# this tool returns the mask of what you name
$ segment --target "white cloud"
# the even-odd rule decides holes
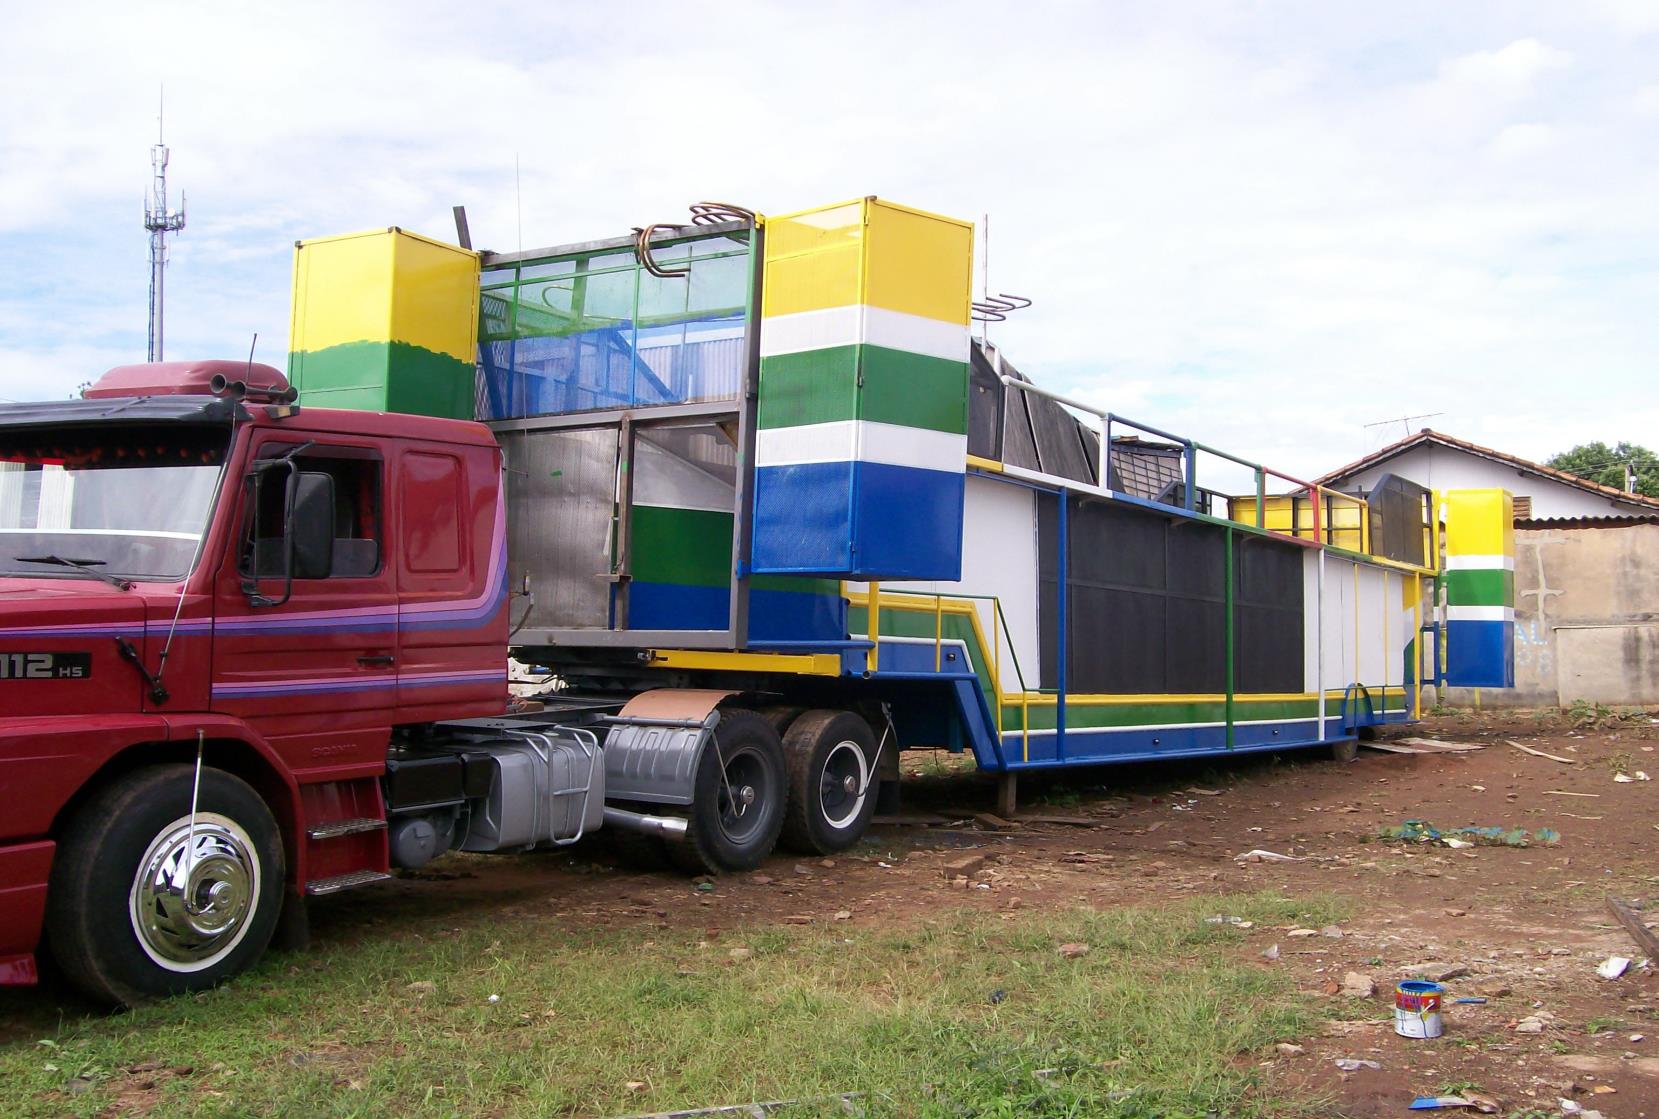
[[[1125,4],[730,4],[712,21],[665,2],[465,8],[442,4],[108,5],[27,8],[0,46],[0,155],[9,206],[0,213],[0,396],[52,396],[143,349],[145,260],[139,217],[158,83],[166,80],[173,181],[190,193],[190,220],[169,270],[169,354],[242,355],[256,329],[262,358],[280,363],[285,340],[292,240],[391,223],[449,237],[451,204],[467,204],[475,243],[501,250],[529,246],[615,235],[708,196],[779,211],[872,192],[950,214],[992,214],[992,285],[1036,298],[1034,308],[992,329],[1022,371],[1136,417],[1311,474],[1370,449],[1367,422],[1440,410],[1437,427],[1536,456],[1583,438],[1644,438],[1641,395],[1656,365],[1659,154],[1631,107],[1659,107],[1644,56],[1625,24],[1576,21],[1544,3],[1493,12],[1423,3],[1385,12],[1309,3],[1263,6],[1217,1],[1197,17]],[[158,22],[170,29],[164,53],[134,49]]]
[[[1550,125],[1535,123],[1519,123],[1505,126],[1494,138],[1489,146],[1489,151],[1502,158],[1522,158],[1531,156],[1548,149],[1554,144],[1557,129]]]
[[[1563,69],[1571,65],[1572,56],[1567,52],[1553,48],[1529,37],[1512,41],[1500,49],[1477,51],[1445,62],[1440,69],[1442,78],[1451,83],[1472,88],[1495,91],[1510,96],[1518,96],[1529,92],[1541,76],[1551,71]]]

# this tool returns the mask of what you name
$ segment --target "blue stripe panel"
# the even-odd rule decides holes
[[[841,596],[768,589],[750,589],[749,632],[750,642],[816,640],[841,640],[846,638],[845,601]],[[632,629],[694,630],[725,630],[729,616],[729,589],[721,587],[634,582],[629,591],[629,622]]]
[[[725,587],[633,582],[628,591],[628,622],[631,629],[697,630],[725,630],[729,617],[729,589]]]
[[[1515,687],[1514,646],[1515,625],[1512,621],[1453,620],[1447,621],[1447,648],[1446,681],[1449,686],[1511,688]]]
[[[847,637],[846,601],[842,596],[770,589],[751,588],[749,596],[749,638],[751,642],[778,641],[843,640]]]
[[[853,462],[832,462],[756,468],[755,479],[754,519],[751,550],[751,570],[756,573],[783,574],[809,573],[845,577],[853,571],[852,532]]]
[[[954,581],[960,578],[964,487],[964,474],[863,462],[836,462],[758,468],[755,477],[756,492],[751,568],[755,573],[812,575],[863,580],[902,579],[933,579]]]
[[[1029,760],[1025,760],[1022,736],[1016,732],[1003,735],[1003,748],[1007,769],[1048,768],[1067,765],[1156,760],[1212,755],[1216,756],[1318,745],[1349,737],[1336,728],[1334,720],[1326,720],[1327,738],[1319,739],[1317,722],[1310,720],[1235,727],[1235,747],[1227,748],[1225,727],[1115,728],[1074,729],[1066,731],[1063,758],[1059,754],[1055,734],[1032,734],[1029,744]]]

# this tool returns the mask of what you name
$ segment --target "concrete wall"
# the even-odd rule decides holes
[[[1600,528],[1526,529],[1516,531],[1516,688],[1508,691],[1483,690],[1479,699],[1484,706],[1564,706],[1578,699],[1610,705],[1659,705],[1659,523]],[[1472,689],[1448,689],[1442,702],[1464,706],[1475,701]]]
[[[1623,503],[1547,478],[1438,444],[1422,444],[1340,482],[1340,488],[1351,489],[1357,485],[1369,490],[1383,474],[1393,474],[1431,489],[1478,488],[1504,488],[1519,497],[1532,497],[1532,518],[1602,517],[1652,512],[1650,508]]]

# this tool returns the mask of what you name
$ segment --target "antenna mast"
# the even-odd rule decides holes
[[[150,235],[150,288],[149,293],[148,362],[163,361],[164,307],[164,272],[167,261],[166,233],[181,232],[185,226],[185,214],[182,194],[180,208],[176,211],[169,211],[167,200],[166,171],[169,160],[169,150],[164,142],[162,110],[158,104],[158,143],[150,148],[153,178],[146,204],[144,224]]]

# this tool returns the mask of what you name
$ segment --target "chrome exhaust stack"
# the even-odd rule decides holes
[[[684,842],[688,826],[686,818],[650,815],[612,807],[608,805],[603,809],[603,823],[605,827],[614,827],[640,834],[656,836],[672,842]]]

